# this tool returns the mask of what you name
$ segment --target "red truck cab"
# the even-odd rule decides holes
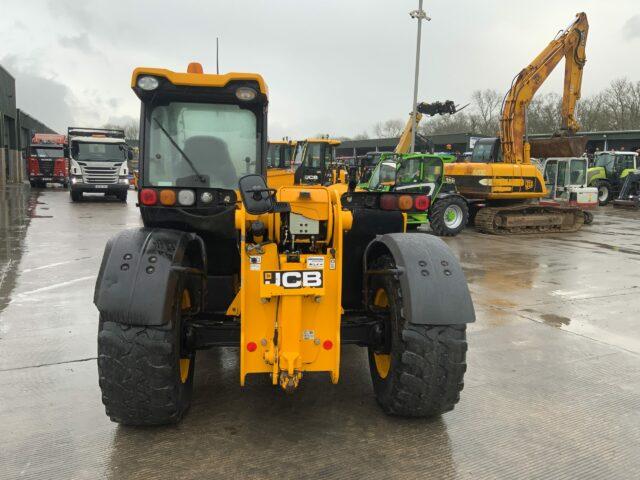
[[[48,182],[61,184],[65,187],[68,187],[69,177],[69,173],[68,160],[65,155],[67,143],[67,138],[65,135],[36,133],[33,137],[29,148],[28,165],[28,170],[29,180],[32,187],[40,187],[45,188]]]

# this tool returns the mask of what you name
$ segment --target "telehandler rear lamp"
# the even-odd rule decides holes
[[[183,206],[190,206],[194,204],[195,202],[195,193],[191,190],[180,190],[178,193],[178,203]]]
[[[155,205],[158,200],[158,196],[156,191],[152,189],[142,189],[140,192],[140,202],[144,205],[148,206]]]
[[[398,208],[401,210],[410,210],[413,206],[413,200],[411,196],[407,195],[401,195],[398,199]]]
[[[425,196],[419,196],[414,198],[414,208],[417,210],[423,210],[423,211],[428,209],[430,205],[430,201],[429,197]]]
[[[397,210],[398,208],[398,197],[394,195],[383,195],[380,199],[380,207],[384,210]]]
[[[176,201],[176,193],[172,190],[165,189],[160,191],[160,203],[165,206],[171,206],[175,205]]]

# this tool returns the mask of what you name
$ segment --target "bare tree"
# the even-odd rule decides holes
[[[500,115],[503,96],[497,91],[490,88],[485,90],[477,90],[473,92],[471,98],[473,106],[470,120],[473,126],[473,132],[485,135],[494,135],[498,132]]]
[[[527,117],[527,131],[530,133],[552,133],[558,131],[561,125],[561,109],[562,99],[557,93],[550,93],[535,97],[528,106]]]
[[[382,122],[378,122],[374,127],[374,133],[377,137],[384,138],[392,138],[400,136],[404,128],[404,122],[399,119],[392,119]]]
[[[108,123],[103,125],[103,128],[114,129],[119,129],[124,131],[125,137],[128,140],[139,140],[139,123],[133,119],[123,124]]]
[[[633,82],[626,78],[613,79],[606,89],[591,96],[582,98],[576,105],[576,117],[582,131],[591,131],[635,129],[640,128],[640,81]],[[424,135],[444,133],[471,133],[490,136],[498,134],[503,96],[495,90],[487,89],[472,92],[470,109],[452,115],[424,118],[417,131]],[[561,127],[561,96],[556,93],[535,96],[528,108],[527,125],[529,133],[554,133]],[[376,137],[398,137],[405,126],[403,121],[394,119],[376,123],[374,130]],[[364,132],[353,139],[368,139],[368,133]]]
[[[365,131],[361,132],[361,133],[354,136],[353,135],[353,140],[366,140],[370,138],[367,132]]]

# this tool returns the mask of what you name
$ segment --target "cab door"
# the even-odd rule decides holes
[[[322,184],[326,173],[325,150],[326,145],[322,143],[307,143],[303,149],[301,165],[296,169],[295,176],[295,184]]]
[[[558,167],[558,160],[548,160],[545,164],[543,177],[544,177],[547,194],[545,198],[552,199],[556,198],[557,183]]]

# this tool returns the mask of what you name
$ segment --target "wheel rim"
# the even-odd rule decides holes
[[[444,220],[445,226],[451,229],[455,229],[461,225],[463,216],[461,207],[457,205],[450,205],[445,209],[444,216]]]
[[[602,201],[606,200],[608,197],[608,187],[607,187],[603,185],[599,187],[599,200]]]
[[[374,360],[376,367],[377,372],[379,376],[383,379],[387,377],[390,369],[391,363],[391,354],[384,354],[374,353]],[[388,297],[386,292],[383,288],[379,288],[376,292],[374,299],[374,306],[384,309],[389,307]]]
[[[180,375],[181,383],[186,383],[188,379],[189,375],[191,359],[187,357],[185,358],[180,358],[179,363]],[[191,309],[191,302],[190,295],[187,289],[184,289],[182,293],[181,300],[181,312]]]

